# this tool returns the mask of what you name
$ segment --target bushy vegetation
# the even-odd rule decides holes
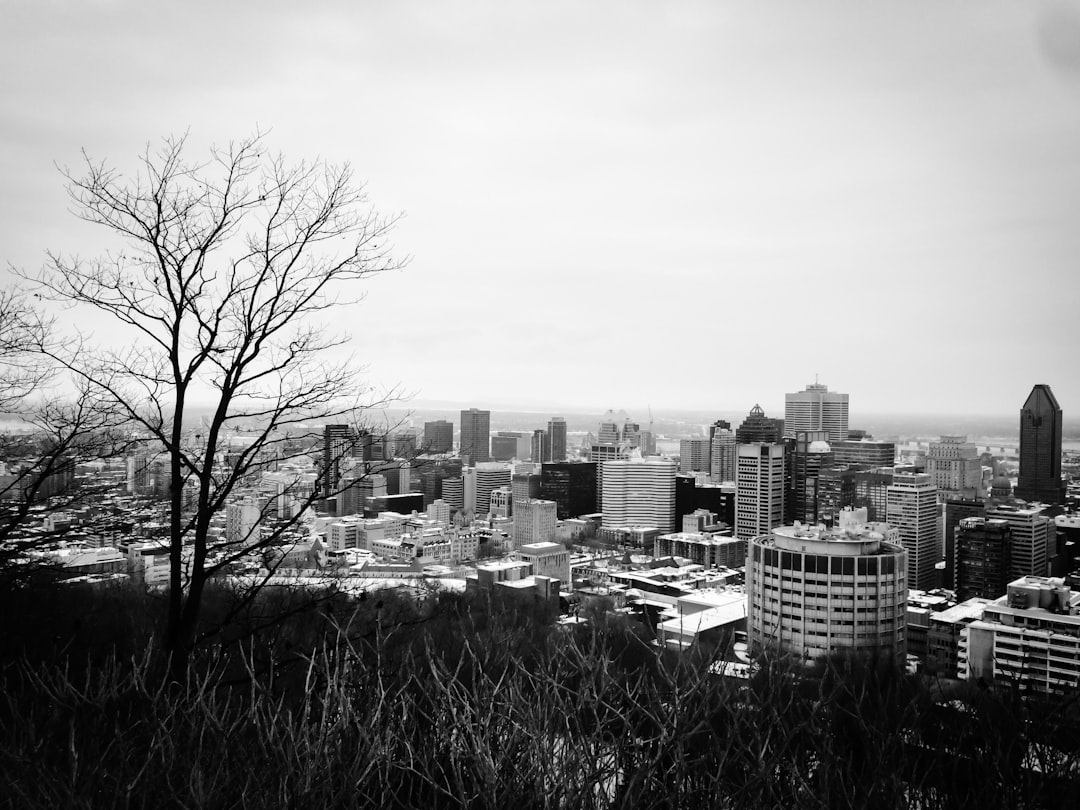
[[[69,588],[4,595],[0,719],[0,799],[14,807],[739,807],[1076,807],[1080,717],[1073,702],[1049,710],[1008,692],[923,682],[883,665],[839,660],[818,676],[804,679],[767,662],[750,681],[718,678],[707,655],[658,653],[622,616],[598,614],[588,626],[560,627],[546,610],[503,604],[484,597],[441,593],[422,601],[396,592],[374,592],[359,602],[331,594],[300,604],[287,592],[270,593],[238,614],[225,591],[213,593],[207,618],[232,616],[193,661],[186,682],[175,683],[154,642],[150,596],[123,591],[77,591]]]

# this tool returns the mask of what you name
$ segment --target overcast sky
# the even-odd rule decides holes
[[[1013,413],[1035,383],[1050,383],[1067,415],[1080,411],[1080,5],[1077,1],[881,2],[323,2],[0,1],[0,259],[33,269],[47,249],[93,251],[97,235],[70,215],[55,164],[75,164],[81,149],[124,166],[151,140],[190,129],[193,143],[225,142],[263,127],[285,155],[351,161],[381,211],[406,213],[393,239],[408,269],[372,280],[359,312],[342,314],[376,385],[402,384],[419,398],[501,408],[661,408],[782,409],[783,395],[815,379],[850,394],[852,412]]]

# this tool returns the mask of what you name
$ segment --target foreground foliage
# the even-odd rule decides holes
[[[979,807],[1076,806],[1079,771],[1076,707],[1069,701],[1049,713],[1019,697],[957,684],[924,683],[885,667],[840,661],[819,677],[801,679],[768,664],[749,682],[717,678],[704,655],[660,656],[620,617],[600,616],[588,627],[560,628],[541,610],[522,610],[483,599],[441,594],[422,603],[390,592],[356,602],[333,598],[256,636],[237,631],[235,641],[194,662],[187,683],[176,685],[134,617],[102,608],[110,598],[86,596],[113,625],[129,623],[97,647],[71,641],[64,655],[8,637],[0,693],[0,800],[19,807],[868,807]],[[54,636],[71,632],[54,624]]]

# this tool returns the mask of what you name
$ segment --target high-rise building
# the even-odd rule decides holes
[[[834,456],[834,462],[837,466],[866,465],[873,467],[892,467],[895,462],[896,452],[895,443],[891,442],[866,439],[855,440],[849,438],[848,440],[830,443]]]
[[[760,405],[755,405],[736,431],[735,436],[737,444],[745,444],[759,442],[776,443],[782,440],[784,433],[784,420],[766,417]]]
[[[961,520],[955,531],[955,588],[958,601],[962,602],[974,597],[995,599],[1005,594],[1010,577],[1008,576],[1011,535],[1009,524],[1005,520],[979,517],[968,517]]]
[[[718,483],[735,480],[736,460],[736,446],[735,433],[729,428],[720,428],[712,431],[710,442],[710,477],[713,482]]]
[[[788,514],[791,521],[811,525],[818,523],[820,510],[819,481],[824,470],[829,469],[832,462],[832,451],[826,439],[827,433],[823,430],[796,430],[790,457],[791,465],[791,480],[788,498],[790,504]]]
[[[357,441],[358,435],[352,426],[346,424],[324,425],[322,464],[320,478],[320,487],[323,497],[332,497],[336,491],[341,473],[343,459],[353,455]]]
[[[461,436],[460,455],[469,457],[469,463],[473,464],[490,461],[490,411],[473,408],[460,411]]]
[[[779,651],[802,663],[815,663],[835,654],[856,653],[886,656],[903,662],[906,649],[905,624],[907,593],[907,556],[894,527],[880,523],[845,522],[841,527],[829,529],[801,526],[781,526],[750,540],[746,568],[746,592],[748,596],[747,633],[751,652]]]
[[[603,510],[602,527],[607,528],[619,528],[633,526],[648,526],[656,528],[665,533],[673,531],[675,526],[675,487],[676,465],[668,460],[654,457],[646,459],[637,455],[628,459],[603,462],[603,489],[602,498]]]
[[[1020,413],[1020,442],[1018,482],[1014,493],[1017,498],[1051,504],[1064,503],[1065,493],[1061,478],[1062,436],[1062,411],[1048,384],[1040,384],[1033,387]]]
[[[540,429],[535,429],[532,434],[531,439],[531,460],[535,463],[541,463],[545,461],[550,461],[551,449],[550,437],[546,430]]]
[[[538,499],[524,499],[516,502],[514,506],[514,516],[513,539],[515,550],[525,545],[553,541],[557,522],[557,507],[553,501]]]
[[[425,452],[434,454],[451,452],[453,445],[453,423],[446,420],[437,420],[424,423],[423,446]]]
[[[985,509],[985,517],[1003,520],[1008,523],[1011,533],[1011,540],[1008,575],[1010,580],[1026,576],[1045,576],[1051,549],[1056,540],[1056,532],[1053,519],[1043,516],[1042,509],[1035,507],[1028,507],[990,502]]]
[[[540,497],[556,502],[558,518],[565,519],[597,512],[597,464],[593,462],[562,462],[543,463],[540,478]]]
[[[767,534],[773,529],[783,524],[785,509],[785,448],[781,443],[758,443],[738,444],[737,451],[735,537],[747,540]]]
[[[496,489],[504,486],[510,488],[512,483],[512,471],[509,465],[499,462],[483,462],[476,465],[475,472],[476,488],[475,492],[476,504],[475,508],[477,516],[486,516],[490,510],[490,493]]]
[[[829,442],[842,441],[848,439],[848,426],[849,396],[843,393],[830,392],[826,386],[815,382],[806,386],[804,391],[785,394],[785,407],[784,428],[787,436],[794,436],[797,430],[827,430]]]
[[[956,532],[962,520],[971,517],[985,517],[985,504],[981,499],[973,498],[946,498],[944,505],[944,523],[943,534],[945,567],[943,583],[944,588],[955,588],[956,540]]]
[[[550,446],[550,458],[542,459],[543,461],[562,462],[567,458],[567,424],[563,417],[555,416],[550,419],[547,426],[547,433]]]
[[[926,458],[926,471],[937,488],[941,498],[975,498],[981,496],[982,468],[981,460],[976,446],[961,435],[942,435],[939,441],[930,443]]]
[[[907,552],[908,574],[908,583],[910,587],[928,591],[936,586],[936,566],[942,556],[940,510],[937,503],[937,490],[927,473],[894,473],[893,482],[887,488],[887,522],[899,530],[901,542]]]
[[[679,471],[682,473],[697,472],[701,471],[708,472],[710,467],[710,443],[708,439],[682,439],[680,443],[680,452]]]
[[[494,461],[509,461],[517,455],[518,439],[516,435],[512,436],[507,436],[500,433],[491,437],[490,443],[491,447],[491,456]]]

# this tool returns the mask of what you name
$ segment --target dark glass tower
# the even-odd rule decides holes
[[[593,462],[553,462],[541,464],[540,498],[557,502],[557,517],[561,520],[595,512],[597,500],[597,464]]]
[[[473,408],[460,411],[461,438],[460,455],[469,457],[469,464],[473,467],[476,463],[490,461],[490,411]]]
[[[1063,503],[1065,494],[1061,479],[1062,429],[1062,411],[1048,384],[1040,384],[1033,387],[1020,413],[1020,463],[1018,481],[1014,494],[1017,498],[1029,501],[1039,501],[1045,503]]]
[[[755,405],[746,418],[736,431],[736,442],[740,444],[759,442],[775,443],[781,441],[784,434],[784,420],[766,417],[760,405]]]

